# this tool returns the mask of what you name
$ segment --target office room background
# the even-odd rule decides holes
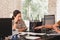
[[[59,4],[60,6],[60,1],[58,0],[1,0],[0,3],[0,18],[11,18],[12,16],[13,11],[17,9],[21,11],[23,16],[23,20],[25,20],[26,25],[29,26],[29,25],[27,25],[29,23],[29,20],[33,20],[31,21],[36,20],[42,21],[41,20],[42,17],[43,19],[44,15],[55,15],[55,22],[57,22],[60,18],[60,10],[59,12],[60,8]],[[29,30],[29,29],[28,28],[28,30]]]

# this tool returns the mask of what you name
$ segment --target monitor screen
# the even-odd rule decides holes
[[[0,18],[0,36],[3,36],[1,37],[6,36],[12,35],[12,19],[10,18]]]
[[[40,33],[42,31],[38,30],[35,30],[34,28],[42,25],[42,22],[30,22],[30,27],[29,31],[31,32]]]
[[[51,25],[55,24],[55,15],[44,15],[44,24],[47,25]]]

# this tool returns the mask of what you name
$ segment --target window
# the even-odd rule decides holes
[[[22,0],[22,4],[21,2],[22,6],[22,10],[21,10],[23,14],[23,19],[26,20],[31,20],[31,21],[35,20],[39,20],[44,17],[44,15],[48,13],[48,0]]]

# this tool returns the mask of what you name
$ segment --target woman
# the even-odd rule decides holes
[[[12,20],[13,18],[12,23],[12,31],[13,29],[12,34],[13,32],[12,36],[10,36],[6,39],[6,38],[4,39],[8,40],[11,38],[11,40],[23,40],[25,38],[21,37],[23,38],[19,37],[19,38],[17,37],[21,35],[16,34],[18,33],[14,31],[17,29],[18,32],[22,32],[26,31],[27,28],[23,20],[22,19],[21,12],[19,10],[15,10],[13,13],[13,15]]]
[[[10,40],[25,40],[25,38],[20,36],[21,37],[17,37],[20,35],[18,35],[16,31],[16,33],[14,32],[15,30],[19,32],[24,32],[28,29],[27,28],[23,20],[22,19],[21,12],[19,10],[15,10],[13,13],[13,17],[11,18],[13,18],[12,23],[12,28],[13,32],[12,39]]]
[[[19,10],[15,10],[13,13],[13,19],[12,23],[13,21],[12,29],[14,30],[18,29],[18,32],[22,32],[26,31],[27,28],[23,20],[22,19],[21,12]]]
[[[55,32],[60,33],[60,20],[55,24],[53,26],[54,31],[55,29]]]
[[[40,29],[46,28],[47,29],[53,29],[55,32],[60,33],[60,28],[59,30],[60,26],[60,19],[58,22],[53,25],[47,25],[39,26],[34,28],[35,30]]]
[[[35,27],[35,30],[41,29],[47,33],[50,33],[48,34],[53,33],[53,34],[56,33],[60,33],[60,19],[58,22],[53,25],[46,25]],[[60,35],[56,36],[47,36],[47,40],[60,40]],[[43,30],[44,29],[46,30]]]

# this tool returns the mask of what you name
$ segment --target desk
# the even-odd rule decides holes
[[[60,33],[53,33],[49,34],[46,34],[46,40],[51,40],[56,39],[56,37],[60,36]],[[60,40],[60,39],[59,38],[59,40]]]
[[[52,34],[47,34],[47,36],[60,36],[60,33],[52,33],[54,34],[50,33]]]
[[[35,39],[40,40],[41,40],[43,39],[39,36],[44,36],[45,37],[46,33],[39,33],[27,32],[20,32],[19,35],[28,35],[24,37],[26,37],[26,39],[31,40],[37,40]],[[36,37],[36,35],[37,35],[37,36]],[[45,39],[46,38],[44,38],[44,39]]]
[[[40,33],[28,32],[21,32],[18,34],[22,35],[26,35],[24,34],[31,35],[38,35],[43,36],[47,34],[45,33]]]
[[[49,34],[43,33],[39,33],[27,32],[21,32],[21,34],[25,34],[34,36],[39,35],[37,36],[43,36],[42,39],[49,40],[47,39],[53,38],[57,36],[60,36],[60,33],[53,33]],[[30,38],[31,38],[31,37],[30,36]],[[41,38],[42,37],[40,37],[40,38]]]
[[[29,40],[36,40],[37,39],[42,40],[40,39],[45,40],[43,39],[47,40],[44,38],[48,38],[48,39],[52,38],[56,36],[59,36],[60,34],[60,33],[53,33],[49,34],[43,33],[39,33],[27,32],[20,32],[16,34],[21,35],[23,35],[21,36],[25,35],[25,38]],[[42,36],[44,37],[39,37]],[[37,35],[39,36],[36,36]]]

